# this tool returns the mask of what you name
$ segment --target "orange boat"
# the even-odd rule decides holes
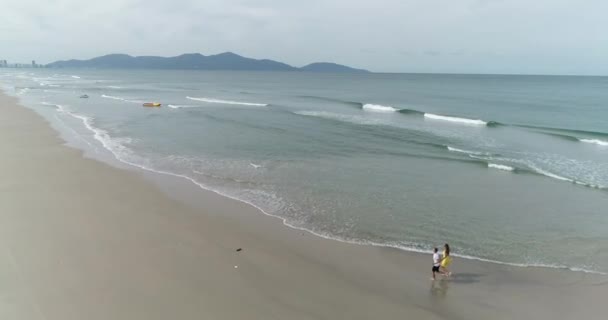
[[[157,103],[155,102],[153,103],[144,103],[143,106],[146,107],[161,107],[161,103]]]

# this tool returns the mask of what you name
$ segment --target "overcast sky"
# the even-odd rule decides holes
[[[71,58],[89,58],[109,53],[170,56],[185,53],[199,52],[206,55],[229,51],[253,58],[270,58],[298,66],[317,61],[330,61],[378,71],[399,72],[531,73],[540,74],[608,74],[608,1],[600,0],[228,0],[1,0],[0,5],[0,59],[27,61],[34,59],[44,63]]]

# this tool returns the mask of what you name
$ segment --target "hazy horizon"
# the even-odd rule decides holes
[[[584,3],[568,0],[542,1],[466,0],[459,3],[447,0],[380,0],[375,2],[336,0],[299,2],[262,0],[258,1],[182,0],[172,1],[108,0],[101,3],[84,3],[74,0],[58,0],[51,5],[39,0],[7,0],[0,12],[3,25],[0,29],[0,39],[3,44],[0,59],[24,63],[34,60],[43,65],[57,60],[86,59],[113,53],[123,53],[135,56],[151,55],[168,57],[187,53],[216,54],[229,51],[250,58],[275,60],[299,67],[314,62],[333,62],[376,72],[421,73],[524,74],[608,75],[608,46],[602,32],[608,25],[603,13],[608,11],[608,3],[592,0]]]

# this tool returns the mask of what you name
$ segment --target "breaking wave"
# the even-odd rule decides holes
[[[538,131],[541,133],[550,136],[556,137],[565,140],[576,142],[580,142],[602,146],[608,146],[608,140],[604,140],[596,138],[592,138],[586,137],[587,138],[578,137],[561,133],[550,132]]]
[[[494,121],[487,121],[476,119],[463,118],[459,117],[451,116],[440,115],[436,114],[423,112],[418,110],[410,109],[399,109],[391,106],[387,106],[375,104],[363,104],[362,109],[367,111],[382,112],[395,112],[407,115],[421,115],[428,119],[443,121],[468,125],[483,126],[493,127],[501,124]]]
[[[465,118],[454,117],[450,116],[446,116],[429,113],[424,113],[424,117],[429,119],[436,120],[445,121],[463,124],[470,125],[485,126],[489,123],[487,122],[482,120],[478,120]]]
[[[579,139],[580,143],[581,142],[587,143],[594,144],[602,146],[608,146],[608,141],[601,140],[597,139]]]
[[[450,151],[454,152],[467,154],[472,155],[488,155],[488,153],[484,152],[475,151],[471,151],[462,149],[454,148],[456,147],[447,146],[447,149]]]
[[[366,104],[362,106],[362,109],[365,110],[375,112],[397,112],[400,110],[390,106],[386,106],[373,104]]]
[[[413,109],[402,108],[402,109],[391,106],[372,103],[364,103],[317,96],[312,96],[302,95],[304,96],[297,96],[301,98],[312,99],[322,101],[333,102],[357,107],[365,111],[384,113],[398,113],[406,115],[410,115],[423,116],[428,119],[444,121],[469,125],[494,127],[502,125],[501,123],[494,121],[486,121],[478,119],[473,119],[429,113]]]
[[[119,97],[106,95],[104,94],[100,96],[103,98],[111,99],[115,100],[126,101],[126,99]]]
[[[539,168],[535,166],[530,166],[535,172],[541,175],[552,178],[558,180],[572,183],[574,184],[583,186],[596,189],[606,189],[606,186],[599,185],[585,182],[570,178],[562,176],[559,175],[543,169]]]
[[[488,168],[491,168],[506,171],[513,171],[516,169],[510,166],[498,164],[492,163],[488,163]]]
[[[498,157],[484,156],[469,154],[469,157],[487,162],[489,167],[497,169],[502,169],[497,166],[502,166],[512,168],[510,171],[517,173],[523,173],[534,174],[554,179],[560,181],[567,182],[578,185],[591,188],[604,190],[608,188],[608,186],[596,184],[596,183],[587,182],[561,175],[540,167],[531,161],[519,159],[514,159]],[[497,164],[493,161],[497,161],[517,164],[517,167]]]
[[[193,97],[187,96],[186,98],[190,100],[198,101],[202,102],[211,103],[224,104],[235,105],[252,106],[256,106],[263,107],[268,106],[268,104],[258,103],[248,102],[244,102],[225,100],[211,98],[199,97]]]
[[[126,102],[137,103],[143,103],[143,101],[133,100],[131,100],[116,96],[112,96],[103,94],[100,96],[103,98],[115,100]]]
[[[190,108],[201,108],[201,106],[199,105],[183,105],[173,104],[169,104],[166,106],[173,109]]]

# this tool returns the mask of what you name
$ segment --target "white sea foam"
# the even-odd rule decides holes
[[[103,98],[115,100],[127,102],[136,103],[143,103],[143,101],[133,100],[131,100],[116,96],[112,96],[103,94],[100,96]]]
[[[606,186],[599,185],[585,182],[570,178],[564,177],[559,175],[540,168],[531,165],[530,167],[537,173],[557,180],[568,182],[587,187],[599,189],[606,189]]]
[[[93,133],[94,139],[101,143],[103,147],[115,156],[117,160],[125,163],[132,164],[122,159],[127,159],[133,153],[123,144],[132,140],[129,138],[122,138],[124,139],[112,138],[105,130],[95,127],[93,122],[94,118],[90,117],[70,111],[65,106],[57,104],[45,103],[43,101],[43,104],[56,106],[58,111],[63,114],[70,116],[81,121],[86,128]]]
[[[86,144],[96,152],[96,153],[99,152],[97,147],[95,146],[81,135],[73,128],[67,125],[64,120],[59,117],[58,114],[55,114],[54,117],[58,122],[61,126],[70,131],[73,135],[75,137]]]
[[[115,89],[122,89],[123,87],[111,85],[109,85],[105,87],[108,87],[106,88]]]
[[[216,99],[212,98],[198,97],[193,97],[187,96],[186,98],[190,100],[198,101],[202,102],[211,103],[223,104],[236,105],[251,106],[255,106],[264,107],[269,105],[267,104],[260,103],[244,102],[235,101]]]
[[[201,106],[189,105],[180,105],[168,104],[167,106],[170,108],[176,109],[185,108],[196,108]]]
[[[516,163],[523,167],[527,167],[530,171],[543,176],[557,180],[571,183],[591,188],[600,189],[607,189],[608,186],[595,183],[591,182],[586,182],[560,175],[547,170],[547,169],[540,168],[538,164],[530,160],[500,157],[499,157],[468,155],[472,158],[481,160],[486,161],[496,161],[512,163]]]
[[[587,143],[594,144],[602,146],[608,146],[608,141],[605,141],[597,139],[578,139],[582,142]]]
[[[512,266],[524,268],[537,268],[560,269],[592,274],[604,275],[608,275],[608,273],[593,270],[586,267],[571,267],[563,265],[553,264],[548,264],[536,262],[523,263],[507,262],[485,258],[462,254],[451,254],[455,257],[463,258],[469,260],[473,260],[491,263],[495,264]],[[385,247],[399,249],[404,251],[428,254],[432,253],[430,249],[425,248],[425,246],[413,244],[411,245],[405,245],[398,243],[380,243],[368,241],[350,240],[345,240],[305,230],[315,235],[328,239],[337,240],[343,242],[380,247]],[[296,226],[295,229],[299,229]]]
[[[204,106],[196,105],[181,105],[169,104],[166,106],[173,109],[188,108],[201,108]]]
[[[46,106],[50,106],[57,107],[57,105],[55,104],[44,101],[39,104],[41,104]]]
[[[509,171],[514,171],[514,168],[506,165],[497,164],[493,163],[488,163],[488,168],[492,168],[500,170]]]
[[[70,76],[75,79],[81,79],[81,77],[74,75]]]
[[[101,97],[104,98],[111,99],[115,100],[126,101],[126,99],[120,97],[105,95],[106,94],[102,94]]]
[[[375,104],[366,104],[362,106],[363,110],[375,112],[398,112],[396,111],[400,110],[390,106],[377,105]]]
[[[447,149],[450,151],[454,152],[463,153],[471,155],[486,155],[488,154],[484,152],[472,151],[461,149],[456,148],[448,146],[447,145]]]
[[[255,163],[250,163],[250,167],[251,166],[256,169],[263,167],[261,166],[263,165],[253,164]]]
[[[536,172],[545,176],[562,181],[571,182],[575,182],[573,179],[567,178],[550,172],[542,169],[535,166],[531,166],[532,169]]]
[[[463,118],[448,116],[438,115],[430,113],[425,113],[423,117],[434,120],[438,120],[451,122],[469,125],[487,125],[487,122],[480,120],[471,119]]]
[[[18,90],[16,94],[19,95],[23,95],[27,93],[30,89],[28,88],[22,88]]]

